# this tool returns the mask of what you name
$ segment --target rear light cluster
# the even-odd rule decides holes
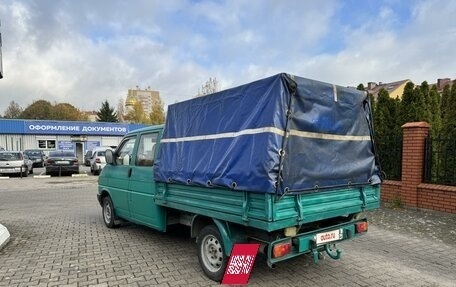
[[[365,232],[368,230],[368,226],[367,222],[360,222],[355,224],[356,228],[356,233],[360,233]]]
[[[73,160],[70,162],[74,165],[78,165],[78,160],[76,159],[74,160]]]
[[[101,162],[100,158],[96,158],[95,161],[97,163],[101,163]]]
[[[287,242],[285,243],[281,243],[274,245],[273,250],[273,256],[274,258],[281,257],[291,252],[291,242]]]

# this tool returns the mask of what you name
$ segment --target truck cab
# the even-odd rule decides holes
[[[163,126],[156,126],[158,127],[141,129],[127,135],[121,142],[115,152],[108,150],[105,155],[107,164],[104,169],[99,178],[99,185],[101,189],[98,195],[99,202],[104,206],[109,204],[108,208],[104,208],[104,218],[110,227],[114,226],[114,216],[162,231],[166,231],[166,212],[164,207],[159,206],[154,203],[154,198],[156,191],[156,184],[153,174],[153,168],[156,151],[163,130]]]

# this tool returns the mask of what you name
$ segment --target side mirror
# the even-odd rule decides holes
[[[106,163],[111,164],[115,163],[114,162],[114,155],[112,150],[107,149],[105,153],[105,155]]]

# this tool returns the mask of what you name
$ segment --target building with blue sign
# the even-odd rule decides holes
[[[74,151],[82,163],[85,152],[99,146],[117,146],[124,135],[129,132],[147,126],[140,124],[112,123],[96,122],[56,121],[30,120],[20,120],[0,119],[0,147],[9,150],[42,149],[46,153],[55,150],[69,150]]]

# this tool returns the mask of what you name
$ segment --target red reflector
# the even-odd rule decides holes
[[[368,230],[368,226],[367,222],[360,222],[355,224],[356,226],[356,231],[357,233],[366,232]]]
[[[282,243],[278,244],[273,247],[273,257],[275,258],[283,256],[289,253],[290,253],[291,249],[291,243],[287,242],[289,243]]]

